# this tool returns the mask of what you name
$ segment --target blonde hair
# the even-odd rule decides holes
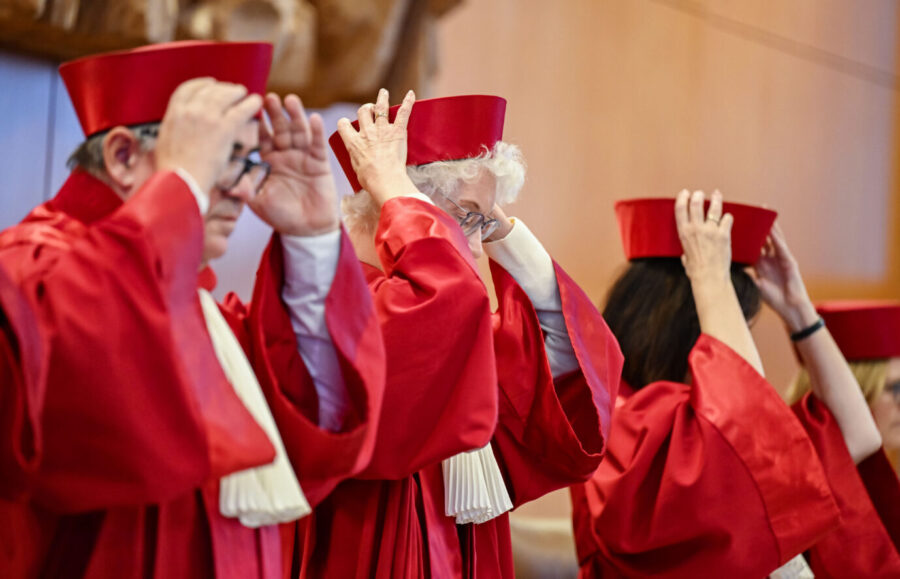
[[[485,146],[482,153],[475,157],[461,160],[441,161],[415,166],[407,166],[407,173],[419,191],[431,198],[444,195],[452,198],[462,183],[474,183],[484,171],[488,171],[496,179],[496,204],[506,205],[515,201],[524,183],[526,168],[524,157],[517,146],[499,140],[490,150]],[[341,205],[347,227],[366,233],[374,232],[379,217],[380,211],[368,191],[362,190],[356,194],[343,199]]]
[[[888,359],[878,359],[871,360],[848,362],[849,366],[861,388],[867,403],[871,405],[885,390],[887,382]],[[788,391],[789,403],[793,404],[805,395],[811,388],[810,377],[805,368],[801,368]]]

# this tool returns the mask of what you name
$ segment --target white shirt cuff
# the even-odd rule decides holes
[[[205,217],[210,205],[209,196],[201,190],[195,179],[193,177],[189,172],[179,167],[173,171],[183,180],[190,190],[196,200],[201,216]]]
[[[499,240],[482,244],[488,256],[504,268],[516,281],[525,292],[536,309],[558,309],[560,302],[559,291],[552,259],[540,242],[523,222],[513,218],[513,228],[507,236]]]

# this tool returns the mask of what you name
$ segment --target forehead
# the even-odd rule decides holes
[[[887,375],[887,382],[889,383],[894,382],[900,380],[900,357],[893,357],[888,360]]]
[[[235,149],[244,149],[249,150],[257,147],[259,141],[258,137],[259,125],[259,121],[256,119],[252,119],[238,129],[235,138]]]
[[[496,178],[490,171],[482,169],[477,179],[470,183],[464,182],[460,188],[459,203],[468,209],[475,209],[481,212],[486,213],[492,209],[496,198]]]

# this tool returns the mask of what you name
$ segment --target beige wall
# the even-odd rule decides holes
[[[611,206],[616,198],[673,194],[682,188],[720,189],[732,200],[767,204],[780,211],[780,219],[815,298],[886,296],[900,297],[900,239],[893,226],[898,216],[896,78],[898,4],[892,0],[740,0],[693,2],[673,0],[469,0],[440,24],[441,71],[431,94],[493,93],[509,98],[506,138],[522,146],[530,165],[524,194],[513,212],[529,222],[554,256],[599,300],[624,262]],[[780,322],[767,313],[754,328],[770,377],[776,387],[785,388],[796,367]]]

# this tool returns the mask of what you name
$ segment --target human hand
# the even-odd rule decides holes
[[[809,297],[797,263],[789,249],[780,226],[776,223],[770,232],[760,258],[754,268],[754,278],[764,302],[772,308],[782,319],[793,334],[811,325],[818,319],[818,315]]]
[[[194,179],[202,192],[208,194],[225,168],[231,155],[238,130],[248,123],[259,110],[262,103],[260,95],[248,95],[246,87],[237,84],[218,82],[211,78],[196,78],[182,83],[172,94],[160,127],[155,153],[157,170],[172,170],[179,168],[189,173]]]
[[[731,232],[733,218],[730,214],[722,215],[722,195],[717,190],[712,194],[709,209],[704,216],[704,206],[705,194],[701,191],[696,191],[692,194],[683,189],[677,196],[675,206],[676,227],[683,250],[682,262],[686,273],[693,284],[719,283],[726,280],[730,285],[731,247]]]
[[[336,186],[327,157],[325,132],[322,119],[317,113],[307,117],[301,101],[296,95],[288,95],[283,101],[271,92],[264,100],[264,107],[271,124],[271,130],[264,122],[260,122],[259,141],[261,159],[270,165],[270,173],[261,190],[248,204],[259,217],[280,233],[299,236],[313,236],[336,230],[340,223]]]
[[[414,188],[406,173],[407,143],[407,124],[416,97],[412,90],[407,93],[392,124],[388,118],[389,104],[388,90],[380,89],[375,105],[369,104],[364,105],[358,110],[359,130],[355,130],[348,119],[343,118],[338,121],[338,131],[349,154],[353,168],[362,187],[370,193],[379,206],[384,204],[388,199],[409,193]]]
[[[514,225],[513,221],[509,218],[498,204],[495,204],[488,218],[496,219],[498,223],[498,228],[484,241],[489,242],[498,241],[506,237],[512,230]]]

